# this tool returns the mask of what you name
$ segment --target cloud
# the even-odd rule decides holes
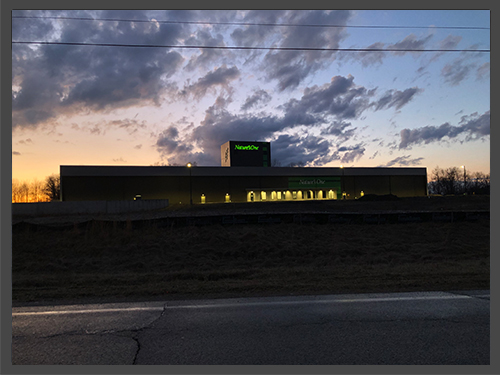
[[[149,49],[78,46],[65,46],[49,45],[36,47],[36,51],[25,46],[14,44],[12,48],[13,70],[13,83],[17,86],[13,93],[13,127],[34,127],[54,120],[61,115],[89,111],[107,111],[117,108],[127,108],[131,106],[159,105],[165,89],[165,81],[178,71],[184,58],[177,52],[166,49]],[[57,20],[58,33],[53,33],[49,28],[45,31],[46,39],[64,42],[119,43],[130,44],[175,44],[178,38],[183,36],[187,29],[185,25],[121,22],[86,22],[85,27],[73,20]],[[26,36],[21,25],[27,24],[26,20],[13,19],[13,40],[19,40]],[[130,14],[142,19],[148,18],[146,13],[139,11]],[[95,13],[71,13],[72,16],[82,14],[88,17]],[[113,12],[99,12],[95,15],[102,16]],[[66,12],[57,12],[56,15],[61,16]],[[30,40],[39,40],[40,35]]]
[[[185,165],[189,162],[195,162],[200,165],[216,165],[215,161],[204,153],[195,152],[193,146],[188,140],[180,138],[178,129],[172,125],[166,129],[159,135],[155,146],[158,152],[160,153],[162,160],[167,160],[169,165]],[[218,162],[220,165],[220,158]],[[219,158],[220,156],[220,150],[219,152]]]
[[[296,142],[293,146],[277,148],[282,155],[281,165],[300,162],[318,165],[337,159],[347,163],[358,159],[364,155],[365,149],[361,144],[347,149],[340,149],[335,153],[329,152],[319,155],[319,150],[324,151],[323,147],[330,146],[331,137],[336,137],[337,144],[345,142],[354,137],[356,130],[348,120],[359,118],[364,111],[375,106],[378,102],[371,102],[370,98],[374,96],[376,90],[369,90],[354,83],[354,77],[350,76],[345,77],[339,76],[333,77],[330,82],[321,86],[315,85],[304,89],[302,97],[290,99],[278,107],[283,114],[268,114],[232,113],[227,109],[230,102],[229,98],[219,95],[212,106],[208,107],[200,124],[191,128],[181,137],[176,133],[167,134],[166,131],[158,137],[157,148],[162,155],[172,158],[176,155],[182,155],[183,160],[194,159],[190,156],[194,151],[194,147],[198,148],[198,163],[202,165],[202,160],[210,165],[218,165],[220,161],[220,145],[230,140],[274,140],[278,146],[286,140]],[[379,104],[379,109],[393,107],[399,108],[408,102],[419,89],[414,88],[403,91],[388,91],[385,96],[385,102]],[[292,131],[299,127],[313,128],[317,127],[321,128],[319,135],[295,136],[286,137],[281,133]],[[269,99],[264,90],[258,90],[245,101],[245,108],[250,108],[260,101]],[[185,149],[178,149],[185,144],[190,146]],[[312,147],[312,142],[317,145]],[[294,152],[298,157],[293,157]]]
[[[134,146],[134,149],[141,149],[142,148],[142,144],[137,144],[139,145]]]
[[[401,41],[393,44],[389,44],[388,47],[390,49],[400,49],[403,51],[391,52],[394,55],[404,55],[408,53],[419,53],[417,52],[410,52],[407,50],[413,50],[424,49],[426,44],[432,37],[432,35],[428,35],[428,36],[422,39],[418,39],[414,34],[410,34]]]
[[[411,101],[414,96],[424,90],[417,87],[412,87],[414,88],[409,88],[403,91],[395,90],[388,90],[381,99],[377,100],[379,101],[375,103],[375,110],[387,109],[395,106],[396,110],[400,109],[410,101]]]
[[[271,95],[269,95],[267,91],[260,89],[261,90],[256,90],[251,96],[247,97],[244,104],[241,106],[241,110],[246,111],[261,104],[261,103],[265,104],[269,102],[272,98]]]
[[[398,157],[394,159],[383,165],[379,165],[378,167],[389,167],[397,165],[400,166],[408,166],[421,165],[421,162],[425,159],[422,157],[411,159],[410,160],[410,155],[407,155],[405,156]]]
[[[305,135],[305,136],[282,134],[272,141],[272,159],[278,161],[281,166],[295,165],[314,166],[319,166],[327,163],[333,160],[334,155],[330,152],[331,144],[324,138],[312,135]]]
[[[331,62],[335,59],[335,53],[326,51],[269,51],[262,60],[261,67],[264,71],[268,80],[278,81],[278,90],[282,91],[296,88],[305,78]],[[269,39],[273,46],[280,47],[307,47],[330,48],[339,48],[341,42],[347,35],[345,29],[341,27],[335,28],[301,28],[289,26],[279,28],[278,35]],[[341,26],[346,25],[352,14],[351,12],[346,10],[332,11],[325,11],[316,10],[312,11],[290,11],[284,14],[281,19],[283,23],[308,24],[333,24]]]
[[[257,25],[249,25],[236,28],[234,30],[230,35],[235,44],[241,46],[260,46],[275,34],[276,29],[271,27],[264,27]],[[261,23],[265,23],[272,24],[281,22],[281,19],[286,16],[287,12],[286,10],[249,10],[246,14],[242,21],[242,22]]]
[[[460,84],[469,74],[474,68],[474,64],[468,63],[464,59],[457,60],[450,64],[446,64],[441,71],[442,78],[443,77],[445,82],[453,86]]]
[[[359,159],[360,158],[364,155],[365,150],[364,146],[361,142],[360,144],[345,147],[345,146],[338,148],[336,155],[340,155],[340,151],[345,153],[340,157],[340,161],[343,163],[349,163]]]
[[[444,39],[439,43],[439,48],[442,49],[455,49],[458,45],[462,39],[462,37],[457,35],[452,35],[450,34]]]
[[[490,62],[487,62],[483,64],[477,69],[477,79],[482,80],[480,79],[485,79],[489,78],[490,74]]]
[[[439,141],[446,137],[452,139],[466,133],[465,141],[469,141],[485,137],[490,135],[490,110],[481,115],[474,113],[468,116],[462,116],[459,126],[453,126],[448,123],[445,123],[437,127],[435,126],[429,126],[413,129],[403,129],[400,134],[401,138],[399,149],[408,149],[411,145],[425,143],[423,144]]]
[[[342,142],[352,137],[357,128],[347,129],[349,127],[353,125],[349,122],[341,121],[333,121],[331,124],[321,130],[321,135],[332,135],[338,137],[338,142]]]
[[[345,140],[354,134],[354,128],[348,131],[344,130],[351,123],[344,123],[342,119],[357,118],[362,112],[371,106],[369,99],[374,93],[354,84],[354,77],[350,76],[346,77],[337,76],[332,78],[331,82],[322,86],[313,86],[304,90],[304,95],[299,99],[291,99],[279,107],[283,112],[283,116],[273,115],[253,115],[245,113],[233,114],[226,110],[228,102],[224,97],[219,96],[213,105],[206,110],[205,117],[198,126],[193,129],[188,141],[198,145],[209,157],[211,164],[217,164],[220,159],[220,145],[229,140],[243,139],[258,140],[273,139],[279,132],[291,130],[300,126],[305,126],[309,127],[329,124],[320,135],[335,135]],[[305,159],[309,162],[321,162],[327,159]],[[331,117],[341,119],[337,122],[332,122]],[[305,141],[300,141],[300,145],[305,146]],[[356,157],[355,152],[352,157]],[[314,140],[318,141],[320,137]]]
[[[489,77],[490,67],[490,62],[486,62],[479,65],[480,54],[468,54],[457,58],[443,67],[441,71],[441,75],[446,83],[450,84],[452,86],[456,86],[475,73],[476,75],[476,79],[480,80]],[[470,49],[474,49],[473,45]]]
[[[240,70],[235,66],[228,68],[225,64],[219,67],[208,73],[204,77],[199,78],[197,82],[191,85],[185,87],[181,94],[185,96],[188,95],[192,95],[199,98],[205,95],[207,91],[213,87],[217,86],[221,86],[227,90],[230,82],[236,79],[240,76]]]
[[[346,77],[338,76],[333,77],[330,83],[320,86],[315,85],[304,90],[304,94],[300,100],[292,99],[283,106],[288,113],[300,114],[307,113],[316,114],[324,116],[333,116],[341,120],[358,118],[362,112],[370,107],[369,98],[375,93],[361,86],[356,86],[352,74]]]
[[[402,51],[393,51],[389,52],[379,51],[373,51],[350,53],[342,52],[338,54],[341,61],[358,61],[365,67],[378,64],[378,65],[382,64],[384,59],[391,56],[402,56],[410,53],[417,56],[421,53],[417,52],[411,52],[407,50],[411,50],[424,49],[426,45],[432,37],[432,34],[420,39],[419,40],[415,34],[410,34],[404,38],[404,39],[392,44],[387,44],[383,42],[375,42],[367,46],[352,46],[352,48],[381,49],[399,49]]]
[[[21,155],[21,153],[17,151],[12,151],[12,155],[19,156]]]
[[[208,49],[200,49],[200,54],[192,57],[191,58],[185,68],[186,70],[191,71],[197,69],[210,67],[210,65],[220,63],[221,59],[224,56],[230,54],[231,52],[223,50],[212,49]],[[206,29],[202,29],[197,31],[194,35],[185,40],[184,45],[211,46],[217,46],[222,47],[226,46],[224,38],[221,34],[218,34],[214,37],[210,31]]]

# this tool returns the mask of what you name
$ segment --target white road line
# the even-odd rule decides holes
[[[287,301],[254,302],[240,303],[217,304],[199,305],[190,305],[168,306],[164,307],[167,309],[200,309],[205,308],[228,307],[256,306],[273,305],[284,305],[305,304],[309,304],[313,303],[322,304],[349,303],[372,302],[393,302],[404,301],[427,300],[459,299],[471,299],[471,296],[463,295],[449,295],[445,296],[426,296],[404,297],[395,297],[355,299],[322,300]]]
[[[76,310],[70,310],[48,311],[26,312],[13,312],[11,316],[18,316],[41,315],[53,315],[76,314],[101,313],[112,312],[121,312],[144,311],[163,311],[165,307],[143,307],[121,308],[108,308],[98,309]]]
[[[433,295],[426,296],[390,297],[356,298],[352,299],[305,300],[285,301],[248,302],[236,303],[221,303],[194,305],[183,305],[144,307],[116,308],[89,309],[75,310],[62,310],[44,311],[22,312],[13,312],[11,316],[57,315],[80,314],[115,312],[153,311],[162,311],[165,309],[195,309],[218,308],[256,306],[277,305],[316,304],[358,303],[381,302],[418,301],[435,300],[446,300],[469,299],[477,297],[489,297],[489,295]]]

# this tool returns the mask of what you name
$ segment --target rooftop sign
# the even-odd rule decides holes
[[[244,146],[240,145],[235,145],[235,150],[258,150],[259,148],[259,146],[251,145]]]

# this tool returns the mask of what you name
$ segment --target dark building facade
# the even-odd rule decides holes
[[[269,167],[271,164],[271,147],[270,142],[259,142],[237,141],[229,141],[221,145],[221,165],[228,167]]]
[[[392,194],[400,197],[423,196],[427,195],[427,175],[426,168],[374,168],[270,167],[260,166],[256,167],[234,166],[229,167],[167,166],[60,166],[61,184],[61,201],[107,200],[131,200],[138,195],[145,199],[169,199],[170,204],[195,204],[229,202],[245,202],[316,199],[355,199],[367,194],[375,194],[379,195]]]

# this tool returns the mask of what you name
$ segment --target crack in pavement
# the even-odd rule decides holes
[[[132,339],[136,344],[137,348],[135,352],[132,364],[137,364],[137,359],[141,348],[141,344],[139,338],[139,334],[143,331],[149,329],[151,326],[165,315],[167,310],[167,303],[164,303],[163,307],[158,317],[157,317],[143,327],[132,329],[124,329],[118,330],[114,329],[94,330],[83,330],[66,331],[66,332],[37,336],[38,339],[50,339],[67,336],[97,336],[114,335],[119,337]],[[30,338],[34,336],[27,334],[29,335],[12,335],[12,338]]]

